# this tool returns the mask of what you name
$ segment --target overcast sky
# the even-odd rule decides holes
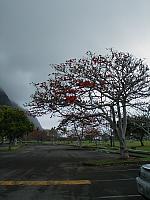
[[[112,47],[117,50],[126,51],[133,54],[137,57],[146,58],[147,63],[150,63],[150,0],[0,0],[0,86],[5,90],[9,97],[17,103],[22,106],[24,103],[29,101],[29,97],[34,91],[29,83],[33,81],[35,82],[47,80],[48,75],[51,71],[49,64],[62,62],[70,58],[81,57],[85,55],[86,51],[90,50],[99,53],[105,52],[105,49]],[[43,128],[50,128],[56,125],[56,119],[50,119],[46,116],[39,119]]]

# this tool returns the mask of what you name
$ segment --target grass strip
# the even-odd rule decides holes
[[[124,160],[119,158],[115,159],[98,160],[91,160],[84,162],[81,163],[85,166],[107,166],[122,165],[127,165],[134,164],[139,165],[147,163],[150,163],[150,157],[139,158],[135,158],[131,157],[131,158]]]
[[[0,148],[0,152],[15,152],[21,149],[26,145],[24,144],[17,144],[19,145],[12,146],[10,151],[9,146],[1,147]]]

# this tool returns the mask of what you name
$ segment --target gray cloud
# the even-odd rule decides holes
[[[1,0],[0,3],[0,85],[14,101],[21,105],[25,102],[29,100],[29,95],[33,93],[33,89],[29,84],[29,82],[46,80],[48,75],[51,70],[48,64],[62,62],[71,57],[79,57],[83,56],[87,50],[92,50],[96,52],[104,52],[105,48],[112,47],[119,50],[128,51],[134,54],[135,56],[147,58],[148,63],[150,58],[150,48],[149,46],[150,40],[149,36],[150,32],[150,14],[149,10],[150,4],[150,0],[110,0],[56,0],[15,0],[11,1],[7,0]],[[47,120],[43,117],[43,124],[49,126]]]

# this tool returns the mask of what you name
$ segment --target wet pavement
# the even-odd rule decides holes
[[[100,152],[77,149],[77,148],[60,145],[28,145],[18,152],[0,153],[0,200],[65,200],[78,200],[82,199],[93,200],[99,199],[142,200],[143,198],[137,192],[135,177],[138,176],[139,167],[135,166],[129,166],[123,167],[119,166],[99,167],[90,167],[82,165],[83,161],[114,158],[119,156],[114,154],[108,154]]]

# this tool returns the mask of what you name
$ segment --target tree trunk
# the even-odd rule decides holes
[[[9,138],[9,143],[8,150],[11,151],[12,144],[14,143],[14,137],[10,136],[9,136],[8,140]]]
[[[98,146],[98,140],[96,139],[94,141],[97,149]]]
[[[126,130],[127,124],[126,108],[125,104],[123,102],[123,118],[121,115],[120,105],[118,101],[117,105],[118,117],[118,134],[120,142],[120,155],[121,159],[127,159],[129,158],[129,154],[127,148],[125,137]]]
[[[110,146],[113,147],[112,134],[110,137]]]
[[[5,137],[1,136],[1,144],[5,143],[4,142],[4,138]]]
[[[120,158],[123,159],[128,159],[129,157],[128,148],[127,150],[126,142],[123,138],[121,141],[120,139]]]
[[[82,139],[78,138],[78,142],[80,149],[82,146]]]
[[[9,143],[8,150],[11,151],[12,141],[13,140],[9,139]]]
[[[111,132],[110,139],[110,143],[111,147],[114,147],[115,145],[113,132],[115,131]]]
[[[144,138],[140,138],[141,147],[142,146],[144,146],[143,139]]]

